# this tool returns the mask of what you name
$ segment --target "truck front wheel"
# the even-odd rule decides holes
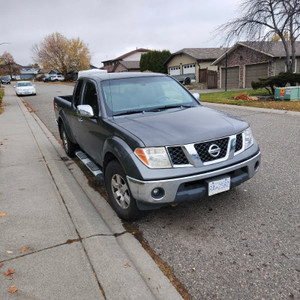
[[[105,170],[105,183],[107,191],[109,197],[109,201],[113,209],[115,210],[119,217],[125,220],[131,221],[135,220],[140,216],[140,212],[137,207],[135,199],[131,195],[131,193],[126,179],[126,175],[123,169],[117,160],[111,160],[108,164]]]
[[[61,137],[64,149],[66,153],[69,157],[73,157],[75,156],[76,144],[72,143],[67,135],[64,125],[62,124],[60,128],[61,133]]]

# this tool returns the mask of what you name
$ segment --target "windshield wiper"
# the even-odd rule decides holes
[[[178,105],[167,105],[160,107],[154,108],[150,110],[145,110],[148,111],[159,111],[167,109],[178,108],[189,108],[194,106],[190,105],[180,105],[176,104]]]
[[[176,104],[178,105],[168,105],[151,109],[135,110],[129,110],[118,113],[116,113],[112,116],[119,116],[133,114],[139,113],[154,112],[158,112],[162,110],[176,108],[187,108],[194,107],[191,105],[180,105]]]
[[[118,113],[116,113],[112,116],[118,116],[132,114],[139,113],[143,113],[146,111],[144,110],[129,110],[127,111],[122,112]]]

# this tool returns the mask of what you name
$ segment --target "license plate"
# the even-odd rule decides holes
[[[208,181],[208,196],[210,196],[227,191],[230,189],[230,177],[225,177],[225,178],[213,180],[212,181]]]

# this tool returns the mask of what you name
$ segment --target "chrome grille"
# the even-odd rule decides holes
[[[241,150],[243,146],[243,140],[242,133],[238,134],[236,137],[236,141],[235,152],[237,152]]]
[[[215,160],[224,158],[226,156],[227,152],[229,137],[221,139],[212,141],[196,144],[194,145],[197,152],[202,162],[209,162]],[[216,157],[212,157],[209,153],[208,151],[210,146],[214,144],[217,145],[219,148],[220,146],[220,152],[218,156]]]
[[[177,147],[168,147],[168,151],[173,165],[180,165],[189,164],[189,162],[182,149],[180,146],[175,146]]]

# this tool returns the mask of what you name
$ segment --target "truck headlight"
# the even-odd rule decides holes
[[[253,135],[250,127],[248,128],[244,131],[245,148],[246,149],[247,149],[253,145],[254,141]]]
[[[165,148],[163,147],[154,147],[152,148],[139,148],[135,149],[134,153],[147,167],[152,168],[171,168],[171,164],[167,153]]]

